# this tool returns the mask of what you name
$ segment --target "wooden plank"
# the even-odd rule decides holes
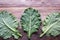
[[[42,19],[43,20],[44,20],[46,16],[50,13],[55,12],[60,12],[60,7],[31,7],[37,9],[42,16],[41,15]],[[14,15],[18,18],[20,18],[23,12],[26,8],[29,8],[27,7],[0,7],[0,10],[6,10],[13,13],[13,15]]]
[[[0,6],[45,6],[43,7],[48,6],[60,6],[60,0],[0,0]]]
[[[23,13],[26,8],[31,7],[37,9],[41,15],[42,20],[44,20],[48,14],[52,13],[53,12],[60,12],[60,0],[0,0],[0,12],[2,10],[6,10],[10,12],[17,17],[17,18],[19,21]],[[39,38],[39,34],[41,33],[40,27],[38,31],[38,32],[33,34],[31,38],[31,40],[60,40],[60,35],[56,37],[49,37],[45,36],[41,38]],[[19,29],[21,32],[23,36],[24,37],[22,37],[17,40],[28,40],[27,36],[26,35],[28,34],[24,33],[25,32],[21,29]],[[7,40],[16,40],[12,37]],[[0,38],[0,40],[5,40],[1,38]]]

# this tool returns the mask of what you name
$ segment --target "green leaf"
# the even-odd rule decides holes
[[[16,29],[18,26],[18,22],[14,16],[10,13],[6,11],[1,11],[0,14],[0,36],[4,38],[4,39],[11,38],[9,37],[14,36],[17,40],[21,35],[17,29]]]
[[[32,8],[29,8],[25,9],[24,13],[21,18],[21,24],[25,32],[26,31],[28,35],[28,38],[30,38],[32,33],[36,32],[40,25],[41,21],[40,14],[37,12],[39,11]]]
[[[49,15],[48,15],[44,21],[43,24],[42,32],[43,30],[43,33],[39,36],[41,37],[45,35],[46,34],[48,36],[56,36],[60,34],[60,13],[53,13]]]

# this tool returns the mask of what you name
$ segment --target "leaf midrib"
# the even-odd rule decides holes
[[[28,36],[30,39],[31,33],[31,13],[30,15],[30,19],[29,26]]]
[[[39,36],[42,37],[52,26],[59,22],[60,21],[56,21],[56,22],[52,24],[48,27],[48,29],[44,30],[46,31]]]
[[[18,33],[16,29],[12,28],[7,24],[3,18],[2,19],[3,21],[8,28],[14,32],[18,34],[16,35],[23,36],[19,33]]]

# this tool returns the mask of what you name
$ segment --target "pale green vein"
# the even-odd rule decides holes
[[[31,33],[31,14],[30,17],[29,28],[28,36],[30,39]]]
[[[16,29],[10,27],[10,25],[2,18],[3,21],[8,28],[17,34],[17,35],[22,36],[20,33],[18,33]]]
[[[44,30],[46,31],[39,36],[41,37],[45,34],[46,34],[47,31],[54,25],[60,21],[56,21],[56,22],[50,25],[48,29]]]

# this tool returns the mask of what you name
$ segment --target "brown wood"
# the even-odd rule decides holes
[[[60,0],[0,0],[0,6],[60,6]]]
[[[41,15],[42,21],[45,19],[47,15],[53,12],[60,12],[60,0],[7,0],[9,1],[5,0],[0,0],[0,12],[2,10],[6,10],[10,12],[17,17],[17,18],[19,22],[21,17],[23,13],[23,12],[26,8],[31,7],[37,9]],[[60,40],[60,35],[56,36],[57,37],[51,37],[43,36],[41,39],[39,36],[41,33],[41,29],[39,27],[39,29],[36,33],[32,34],[31,39],[32,40]],[[23,29],[19,27],[18,30],[20,30],[20,31],[23,36],[18,39],[19,40],[28,40],[27,35],[27,33],[23,31]],[[12,37],[8,39],[6,40],[16,40]],[[0,40],[4,40],[4,39],[0,37]]]
[[[41,15],[42,20],[44,20],[47,14],[48,15],[49,13],[56,12],[60,12],[60,8],[59,7],[55,8],[57,7],[31,7],[37,9]],[[2,10],[6,10],[12,13],[13,13],[13,16],[14,14],[17,18],[19,22],[21,15],[22,17],[23,11],[27,8],[29,7],[7,7],[9,8],[5,7],[0,7],[0,12]],[[60,40],[60,36],[54,37],[49,37],[45,36],[41,38],[39,36],[41,33],[40,27],[38,31],[39,32],[34,33],[31,37],[31,40]],[[18,39],[19,40],[28,40],[27,35],[26,31],[25,33],[21,28],[17,28],[22,32],[20,33],[24,36]],[[12,37],[7,40],[16,40]],[[4,40],[2,39],[0,38],[0,40]]]

